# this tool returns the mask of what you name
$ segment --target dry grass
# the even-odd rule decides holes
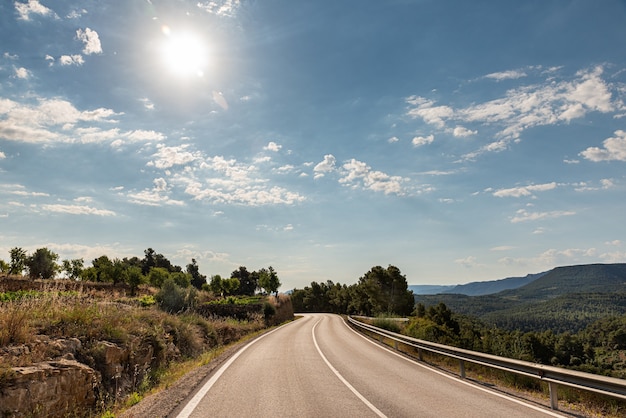
[[[0,384],[11,379],[13,367],[24,366],[57,358],[66,354],[57,342],[72,339],[80,339],[80,349],[75,353],[76,359],[100,371],[103,375],[103,382],[106,391],[112,390],[104,377],[102,356],[103,340],[133,352],[151,352],[152,362],[143,377],[127,377],[133,382],[130,392],[135,397],[140,396],[162,381],[169,382],[189,368],[179,366],[187,361],[190,367],[210,361],[218,348],[240,339],[246,335],[265,328],[263,320],[240,322],[227,319],[208,319],[192,313],[172,315],[160,310],[155,306],[143,307],[137,298],[128,298],[122,292],[111,294],[98,290],[84,289],[68,291],[55,286],[54,282],[44,289],[29,292],[27,296],[4,293],[4,301],[0,302]],[[112,398],[118,399],[117,393]]]

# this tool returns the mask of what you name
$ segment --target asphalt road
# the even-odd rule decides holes
[[[170,416],[180,418],[195,417],[438,417],[496,417],[500,418],[562,416],[553,411],[511,398],[466,381],[460,380],[413,361],[384,348],[360,335],[348,327],[339,316],[327,314],[307,314],[303,318],[276,329],[252,341],[233,356],[218,370],[182,405]]]

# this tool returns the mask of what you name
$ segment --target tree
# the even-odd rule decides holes
[[[29,276],[33,279],[39,278],[44,279],[49,279],[54,277],[59,269],[59,267],[56,263],[59,257],[57,254],[44,247],[36,250],[31,256],[27,258],[26,263],[29,272]]]
[[[255,274],[248,272],[246,267],[240,266],[238,270],[233,271],[231,274],[231,278],[236,278],[239,280],[240,284],[237,294],[244,295],[254,295],[258,285],[258,273],[254,272]]]
[[[236,294],[240,286],[240,284],[239,279],[235,278],[230,278],[222,281],[223,291],[225,295],[231,295]]]
[[[371,305],[373,314],[379,314],[383,313],[404,315],[408,315],[413,311],[414,303],[413,292],[408,290],[408,285],[406,279],[397,267],[390,265],[385,269],[380,266],[376,266],[359,279],[359,285],[368,297],[368,301]]]
[[[22,274],[26,267],[27,255],[26,251],[19,247],[15,247],[10,250],[10,256],[11,260],[9,266],[8,275],[22,275]]]
[[[191,284],[191,275],[187,273],[179,272],[174,272],[169,275],[180,288],[186,288],[190,286]]]
[[[206,276],[201,274],[200,274],[198,265],[195,259],[192,258],[192,262],[186,266],[187,273],[191,275],[191,284],[198,289],[202,289],[202,287],[206,282]]]
[[[93,271],[94,275],[91,274],[91,272],[87,272],[83,277],[93,277],[95,274],[95,282],[113,282],[114,273],[113,262],[106,255],[102,255],[92,261]]]
[[[63,270],[67,275],[68,278],[72,280],[78,280],[81,276],[83,269],[84,265],[84,261],[81,257],[80,259],[64,260],[62,262]]]
[[[239,287],[239,280],[236,278],[224,279],[219,275],[212,276],[209,284],[208,285],[210,291],[216,295],[225,296],[235,294]]]
[[[170,274],[168,270],[164,268],[160,267],[154,267],[149,271],[148,278],[150,284],[156,287],[161,287],[168,278],[170,278]]]
[[[172,265],[171,263],[163,254],[157,253],[151,248],[147,248],[149,249],[144,250],[144,259],[141,260],[141,266],[143,275],[148,275],[151,269],[157,267],[166,269],[170,273],[178,272],[182,272],[182,268],[180,266]]]
[[[3,273],[7,273],[8,275],[9,268],[9,264],[4,261],[5,260],[0,259],[0,272]]]
[[[269,294],[274,293],[278,294],[278,289],[281,284],[277,275],[272,266],[267,269],[262,269],[259,271],[258,286],[262,288]]]
[[[151,248],[147,248],[149,249],[144,250],[144,258],[142,261],[142,274],[147,276],[152,268],[156,266],[155,255],[155,251]]]
[[[134,296],[139,285],[145,282],[145,277],[142,273],[140,267],[136,266],[129,266],[127,270],[127,277],[128,283],[130,287],[131,293]]]
[[[213,275],[209,283],[209,288],[213,294],[223,296],[223,286],[222,282],[223,280],[221,276],[219,275]]]

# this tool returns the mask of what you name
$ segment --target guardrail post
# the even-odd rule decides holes
[[[394,348],[397,352],[398,350],[398,341],[396,340],[394,340]]]
[[[461,378],[465,379],[466,377],[464,362],[463,360],[459,360],[460,372],[460,374]]]
[[[551,408],[554,410],[558,410],[558,401],[557,384],[553,382],[548,382],[549,384],[549,388],[550,398]]]
[[[422,349],[418,347],[417,352],[418,350],[418,359],[421,361],[423,361]]]

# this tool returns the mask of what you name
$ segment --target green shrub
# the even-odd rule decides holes
[[[392,332],[399,333],[401,332],[401,328],[397,321],[387,318],[376,318],[375,320],[374,318],[372,325]]]
[[[263,312],[265,320],[268,321],[276,314],[276,310],[274,306],[270,303],[269,302],[265,302],[263,306]]]
[[[156,304],[157,302],[154,296],[150,295],[144,295],[138,299],[140,306],[145,307],[149,307]]]
[[[185,289],[180,287],[171,279],[166,279],[155,298],[160,308],[167,312],[173,313],[182,312],[185,307]]]

